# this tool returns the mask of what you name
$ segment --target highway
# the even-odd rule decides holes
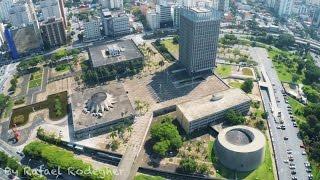
[[[276,105],[272,104],[268,95],[267,91],[262,90],[262,95],[266,109],[269,113],[270,117],[269,117],[268,121],[272,135],[273,143],[275,150],[276,161],[280,180],[292,179],[292,177],[296,177],[299,180],[308,180],[308,175],[304,163],[307,162],[307,157],[301,153],[305,150],[299,147],[302,145],[302,141],[298,137],[298,128],[293,127],[293,124],[290,117],[288,109],[288,105],[285,101],[284,95],[282,94],[283,88],[277,74],[275,69],[273,67],[272,61],[268,59],[268,55],[265,49],[259,48],[252,48],[251,53],[252,57],[259,62],[262,68],[264,68],[272,84],[276,99],[278,100]],[[279,121],[276,122],[270,106],[277,106],[283,117],[284,124],[285,130],[278,129],[280,125]],[[293,169],[289,169],[289,163],[293,163],[295,167],[294,170],[297,173],[294,175],[290,175]],[[293,157],[293,161],[285,162],[283,161],[288,161],[290,155]],[[290,154],[287,152],[288,148],[292,153]],[[289,140],[283,140],[286,136]]]

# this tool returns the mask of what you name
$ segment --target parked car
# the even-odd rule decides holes
[[[284,140],[288,140],[288,137],[284,137]]]
[[[302,151],[302,155],[306,155],[306,152],[304,151]]]

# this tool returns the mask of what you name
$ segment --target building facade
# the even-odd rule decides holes
[[[83,23],[84,25],[84,41],[92,41],[100,39],[102,37],[101,35],[101,31],[100,27],[101,21],[100,17],[90,17],[88,20]]]
[[[160,28],[160,17],[159,13],[158,13],[155,11],[148,11],[146,15],[146,17],[147,23],[150,29],[155,30]]]
[[[115,9],[122,9],[123,7],[123,0],[100,0],[100,5],[101,3],[102,8]]]
[[[223,91],[216,94],[207,96],[196,100],[187,102],[177,105],[176,110],[177,114],[177,118],[184,130],[188,133],[198,130],[211,125],[212,123],[219,122],[224,120],[225,114],[230,110],[234,110],[239,112],[243,114],[247,114],[249,110],[250,106],[251,100],[242,90],[238,89],[230,89]]]
[[[46,21],[42,22],[40,26],[42,38],[45,46],[49,48],[55,47],[63,45],[67,43],[67,37],[65,29],[62,18],[57,18],[59,19],[53,18],[51,18]]]
[[[11,7],[13,4],[13,0],[0,0],[0,10],[1,8],[0,15],[0,20],[9,20],[9,11]]]
[[[182,8],[180,16],[180,29],[179,36],[180,34],[179,43],[180,46],[179,51],[179,59],[180,63],[184,66],[189,74],[199,73],[205,71],[212,71],[216,65],[216,59],[218,42],[220,22],[220,14],[218,11],[205,9],[193,8],[190,9],[186,8]]]
[[[43,17],[45,21],[51,18],[62,18],[64,23],[64,25],[66,25],[65,22],[66,18],[65,20],[64,5],[63,0],[44,0],[40,1],[40,6],[42,13]]]
[[[279,6],[276,5],[276,6],[278,9],[278,15],[281,17],[285,17],[291,15],[293,4],[293,0],[280,0],[279,2]]]
[[[130,34],[130,29],[129,18],[125,13],[121,12],[103,12],[104,16],[103,19],[103,23],[104,31],[106,36],[116,37],[124,35]]]
[[[171,6],[166,4],[161,4],[163,5],[158,5],[157,8],[158,13],[159,11],[160,17],[160,28],[165,28],[174,26],[173,25],[173,20],[171,12]]]
[[[9,13],[9,20],[12,25],[12,26],[19,27],[25,25],[31,24],[33,21],[31,12],[27,3],[23,2],[15,4],[12,6],[11,7]]]

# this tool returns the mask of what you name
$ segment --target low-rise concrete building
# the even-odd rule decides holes
[[[250,106],[251,100],[242,90],[238,89],[229,89],[224,91],[219,92],[213,95],[211,95],[195,100],[187,102],[177,105],[177,114],[178,120],[181,125],[186,132],[190,133],[194,131],[208,126],[215,122],[223,120],[227,111],[230,110],[234,110],[244,114],[248,113]]]
[[[115,37],[130,34],[130,29],[129,18],[125,13],[121,12],[112,12],[107,10],[103,10],[102,14],[103,16],[103,20],[102,20],[105,36],[108,36]]]

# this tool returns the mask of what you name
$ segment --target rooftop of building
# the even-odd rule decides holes
[[[89,53],[93,68],[94,67],[98,67],[116,63],[121,62],[127,61],[140,58],[143,58],[143,56],[136,45],[135,44],[132,40],[124,40],[122,41],[118,41],[110,43],[92,46],[93,47],[89,47]],[[118,55],[114,55],[116,56],[110,54],[110,50],[114,50],[117,49],[120,51]]]
[[[112,82],[109,84],[104,86],[100,86],[95,88],[86,89],[80,93],[80,91],[76,92],[71,95],[71,101],[74,129],[76,131],[87,128],[97,125],[110,122],[116,120],[134,115],[135,114],[134,110],[124,89],[122,84],[116,82]],[[102,117],[93,116],[90,112],[85,114],[83,111],[86,106],[86,102],[87,103],[89,99],[95,103],[99,104],[106,99],[106,95],[112,96],[114,103],[112,103],[112,107],[107,111],[102,112]]]
[[[240,125],[236,125],[238,126],[233,126],[223,129],[218,135],[218,140],[221,145],[230,150],[235,152],[239,152],[243,153],[252,152],[259,150],[265,146],[265,141],[266,143],[265,137],[263,133],[257,129],[248,126]]]
[[[177,105],[177,106],[184,115],[188,121],[193,121],[213,114],[233,107],[239,104],[251,101],[250,97],[245,94],[242,90],[238,89],[230,89],[216,93],[213,95],[206,96],[202,98],[195,100],[194,100]]]

